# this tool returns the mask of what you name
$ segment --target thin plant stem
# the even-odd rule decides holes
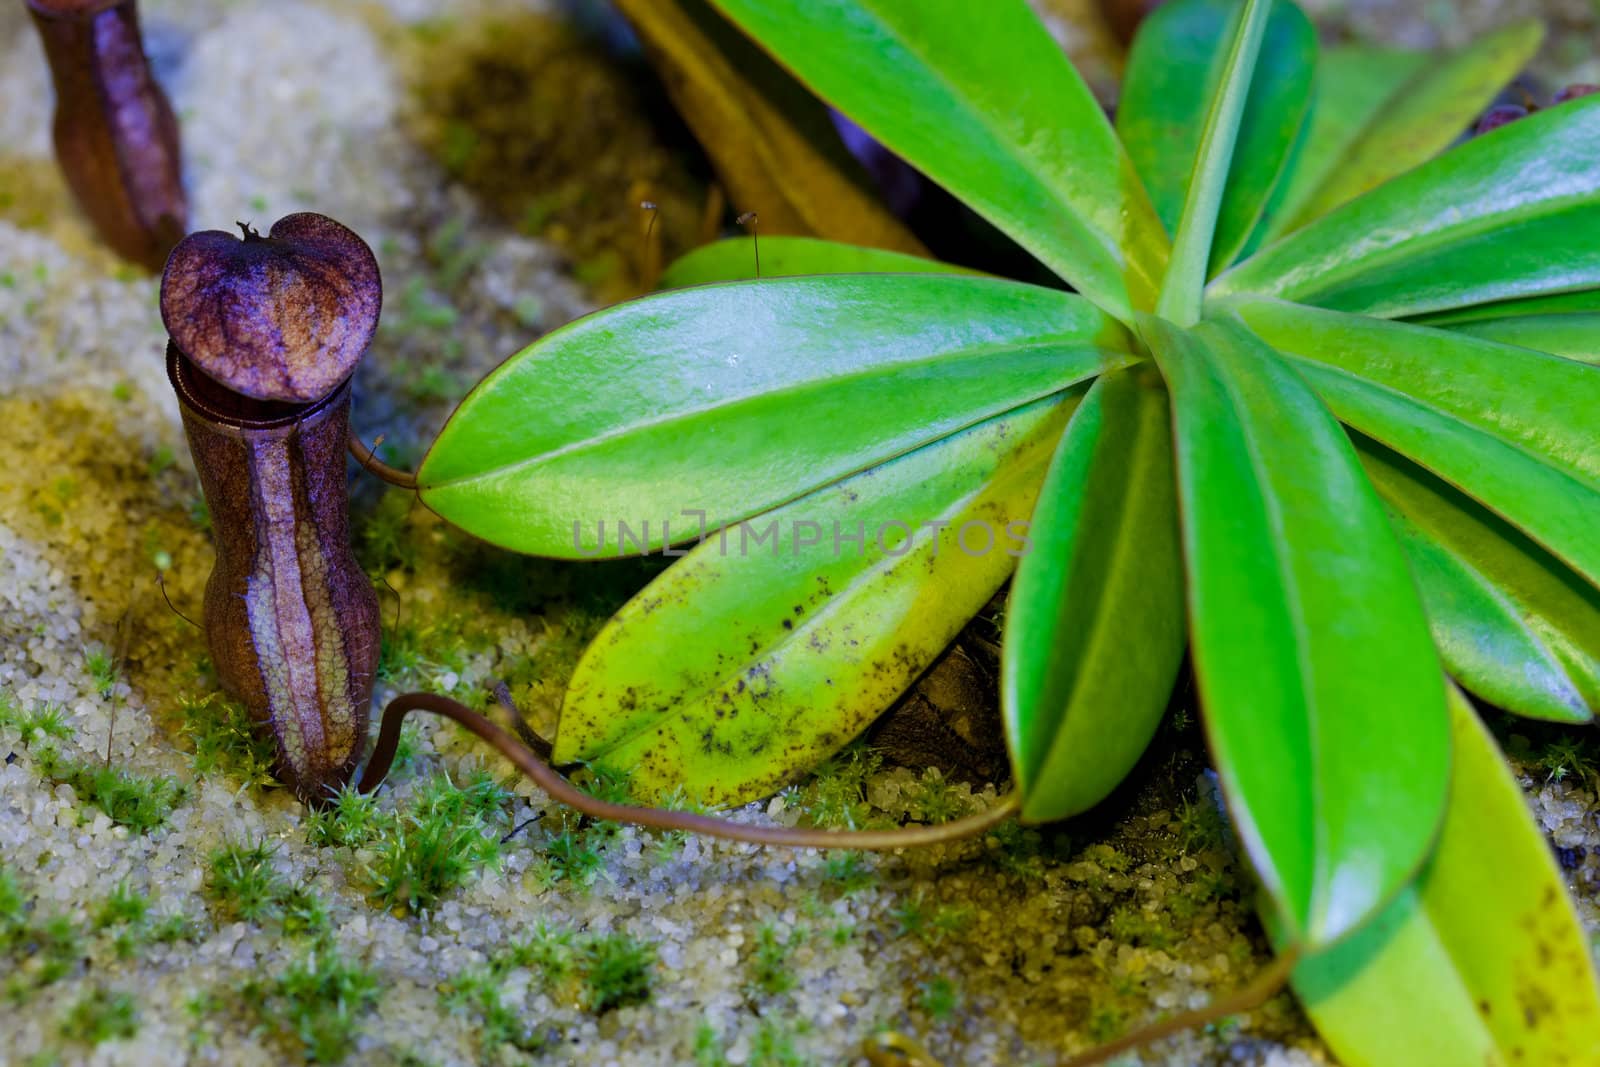
[[[1299,959],[1299,950],[1291,945],[1244,987],[1201,1008],[1180,1013],[1088,1050],[1063,1062],[1059,1067],[1090,1067],[1101,1064],[1122,1053],[1226,1017],[1254,1010],[1282,990]]]
[[[418,487],[415,474],[384,464],[377,456],[373,449],[369,449],[361,439],[352,431],[349,436],[348,448],[350,452],[364,468],[384,482],[409,491],[416,491]]]
[[[745,825],[714,816],[614,803],[597,799],[579,790],[523,743],[483,715],[450,698],[438,694],[410,693],[395,697],[384,710],[376,747],[360,779],[358,791],[369,794],[383,781],[394,758],[404,717],[416,709],[450,718],[492,746],[553,799],[596,819],[622,822],[667,831],[682,831],[759,845],[807,848],[846,848],[864,850],[890,850],[947,843],[979,835],[1011,817],[1019,806],[1014,792],[984,812],[942,824],[885,830],[851,831]]]

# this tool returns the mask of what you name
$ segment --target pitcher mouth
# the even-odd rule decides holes
[[[169,339],[167,350],[167,369],[169,380],[184,407],[211,423],[244,431],[268,431],[304,424],[317,418],[348,395],[351,381],[348,377],[321,399],[306,403],[260,400],[237,393],[216,382],[202,371]]]

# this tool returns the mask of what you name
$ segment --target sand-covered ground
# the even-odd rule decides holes
[[[419,724],[377,804],[317,821],[270,781],[212,675],[202,638],[161,599],[158,569],[177,608],[195,615],[211,558],[206,517],[164,369],[155,282],[102,251],[68,200],[49,153],[50,84],[30,26],[15,2],[0,9],[0,1063],[292,1063],[308,1057],[366,1063],[859,1064],[864,1040],[884,1029],[916,1036],[939,1064],[1042,1064],[1246,981],[1267,959],[1246,878],[1230,855],[1192,720],[1169,722],[1131,789],[1102,816],[1043,834],[1010,830],[937,852],[884,856],[772,851],[591,824],[554,808],[454,727]],[[536,3],[321,0],[146,1],[149,48],[182,120],[195,229],[319,210],[358,230],[378,252],[387,290],[382,330],[358,377],[354,424],[396,464],[414,463],[452,404],[489,368],[544,332],[627,290],[639,187],[692,204],[698,168],[651,128],[652,91],[578,48]],[[552,728],[566,671],[597,623],[648,576],[650,567],[561,565],[506,556],[457,534],[353,468],[358,552],[382,590],[387,634],[379,697],[418,687],[480,700],[486,681],[503,678],[542,728]],[[944,819],[993,802],[994,787],[953,784],[856,749],[815,779],[734,817],[791,821]],[[1561,734],[1514,738],[1525,782],[1592,930],[1600,930],[1600,842],[1593,766],[1562,757]],[[1282,996],[1244,1018],[1122,1059],[1125,1064],[1306,1064],[1331,1062],[1290,999]],[[1504,5],[1312,4],[1332,32],[1432,45],[1519,14]],[[1568,2],[1542,66],[1550,81],[1597,80],[1590,5]]]

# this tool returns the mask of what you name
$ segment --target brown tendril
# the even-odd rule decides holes
[[[374,449],[369,449],[357,434],[353,431],[349,434],[348,445],[349,451],[366,470],[388,484],[410,491],[416,491],[418,487],[415,474],[387,465],[378,458]],[[376,441],[381,445],[382,439],[381,435]]]
[[[1257,1008],[1279,992],[1288,981],[1300,955],[1299,948],[1291,945],[1244,987],[1201,1008],[1180,1013],[1093,1048],[1062,1062],[1061,1067],[1090,1067],[1101,1064],[1122,1053],[1229,1016],[1240,1014]]]
[[[1014,792],[988,810],[947,823],[890,830],[850,831],[745,825],[714,816],[613,803],[598,799],[579,790],[523,743],[483,715],[450,698],[430,693],[410,693],[397,696],[385,707],[376,746],[359,782],[358,791],[369,794],[383,781],[395,756],[405,715],[414,710],[426,711],[454,720],[498,751],[553,799],[591,817],[667,831],[684,831],[752,844],[804,848],[848,848],[866,850],[889,850],[946,843],[978,835],[1011,817],[1019,807]]]

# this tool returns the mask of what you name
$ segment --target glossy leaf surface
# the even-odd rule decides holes
[[[1391,899],[1418,869],[1439,823],[1448,779],[1448,725],[1441,670],[1404,556],[1342,430],[1306,385],[1270,349],[1235,325],[1205,323],[1187,332],[1147,317],[1140,325],[1172,392],[1193,656],[1210,747],[1240,836],[1293,941],[1310,946],[1325,944],[1355,929]]]
[[[924,257],[807,237],[760,237],[759,246],[762,278],[811,274],[862,273],[936,273],[975,274],[979,272]],[[752,238],[730,238],[702,246],[677,259],[664,271],[659,286],[668,289],[708,283],[752,279],[756,277],[756,247]]]
[[[1182,0],[1160,6],[1142,24],[1131,51],[1116,114],[1116,127],[1168,231],[1176,233],[1209,101],[1227,51],[1228,34],[1241,5],[1233,0]],[[1233,259],[1253,228],[1284,166],[1309,103],[1317,48],[1314,28],[1294,4],[1281,0],[1271,4],[1258,59],[1254,66],[1218,214],[1210,258],[1212,272]]]
[[[717,0],[717,6],[814,90],[888,147],[977,211],[1095,303],[1127,322],[1133,310],[1153,308],[1168,242],[1144,189],[1099,105],[1064,55],[1022,0],[923,0],[915,5],[886,0]]]
[[[607,309],[553,332],[502,365],[461,402],[417,472],[422,501],[445,518],[486,541],[529,553],[573,558],[618,554],[618,545],[596,537],[599,521],[650,525],[633,552],[661,546],[668,521],[680,539],[692,531],[701,510],[712,525],[769,509],[821,486],[1132,360],[1103,347],[1127,343],[1120,327],[1077,295],[984,277],[871,274],[767,280],[683,289]]]
[[[713,10],[704,0],[618,0],[617,6],[640,37],[674,102],[713,162],[734,204],[741,210],[759,210],[761,226],[770,234],[805,234],[850,239],[868,245],[912,253],[925,251],[915,236],[883,206],[866,171],[847,150],[831,122],[827,109]]]
[[[1229,182],[1230,168],[1273,0],[1244,0],[1228,33],[1224,36],[1225,50],[1215,86],[1210,93],[1168,265],[1157,304],[1158,315],[1184,326],[1192,325],[1200,316],[1212,246]]]
[[[1240,300],[1232,308],[1251,331],[1281,352],[1321,362],[1395,393],[1404,394],[1461,423],[1491,433],[1575,477],[1600,483],[1600,435],[1595,434],[1595,413],[1600,410],[1600,372],[1570,360],[1467,337],[1448,331],[1324,311],[1276,301]]]
[[[1298,964],[1292,982],[1304,1008],[1341,1063],[1354,1067],[1511,1067],[1519,1063],[1577,1067],[1600,1062],[1600,995],[1586,939],[1541,830],[1528,812],[1524,795],[1465,698],[1453,689],[1450,700],[1455,764],[1447,810],[1437,847],[1415,885],[1410,886],[1369,925],[1345,941]]]
[[[1600,706],[1600,593],[1508,524],[1430,474],[1370,440],[1357,441],[1365,468],[1388,505],[1416,576],[1437,646],[1448,669],[1465,687],[1501,707],[1525,715],[1557,721],[1586,722]]]
[[[1268,240],[1302,223],[1299,217],[1308,201],[1350,155],[1352,147],[1393,94],[1425,65],[1429,58],[1422,53],[1346,45],[1323,50],[1318,58],[1314,79],[1314,99],[1303,136],[1304,140],[1284,176],[1280,197],[1273,216],[1265,221],[1264,237]]]
[[[1416,462],[1500,514],[1594,583],[1600,585],[1600,543],[1593,535],[1600,504],[1600,445],[1585,427],[1584,397],[1593,395],[1597,374],[1591,367],[1528,350],[1490,344],[1443,331],[1323,313],[1262,301],[1241,301],[1232,306],[1244,322],[1279,346],[1341,420]]]
[[[1002,707],[1013,770],[1023,795],[1022,819],[1042,823],[1082,812],[1102,800],[1129,772],[1151,738],[1165,709],[1187,640],[1167,398],[1158,381],[1142,381],[1136,369],[1102,376],[1075,412],[1050,465],[1032,519],[1033,550],[1020,562],[1007,607],[1001,678]]]
[[[1352,136],[1345,136],[1316,190],[1305,196],[1290,228],[1309,222],[1430,159],[1453,143],[1536,53],[1543,34],[1538,22],[1524,19],[1487,35],[1445,57],[1425,57],[1409,80],[1394,86],[1394,76],[1400,63],[1370,54],[1335,61],[1326,78],[1319,76],[1319,92],[1326,90],[1330,108],[1340,112],[1339,125],[1348,128],[1351,119],[1364,113],[1364,120]],[[1394,87],[1375,107],[1370,102],[1378,89]]]
[[[626,773],[637,796],[658,800],[679,790],[706,804],[738,803],[772,793],[839,749],[915,679],[1007,578],[1027,545],[1026,525],[1045,467],[1076,398],[1058,395],[867,471],[708,539],[629,602],[603,629],[576,668],[562,712],[553,756],[558,763],[582,758]]]
[[[1600,363],[1600,289],[1588,289],[1542,296],[1494,302],[1420,316],[1415,321],[1492,341],[1521,346],[1589,363]]]
[[[1600,173],[1592,164],[1600,150],[1600,97],[1585,97],[1535,114],[1470,141],[1372,191],[1265,248],[1214,281],[1214,294],[1258,293],[1350,312],[1397,317],[1497,300],[1600,286]]]

